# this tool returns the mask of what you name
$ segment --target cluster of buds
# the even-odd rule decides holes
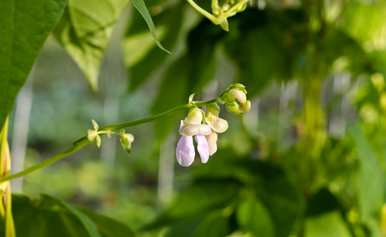
[[[247,6],[248,0],[229,0],[225,1],[220,7],[218,0],[212,0],[212,12],[215,17],[218,20],[214,23],[220,25],[223,30],[228,31],[229,31],[229,27],[228,18],[233,16],[240,12],[244,11],[245,10]]]
[[[94,120],[92,120],[92,129],[89,129],[87,133],[87,139],[91,142],[95,142],[96,146],[99,148],[101,147],[102,139],[101,140],[101,135],[105,134],[106,135],[110,138],[113,133],[114,135],[114,132],[110,130],[100,130],[99,127],[98,123]],[[132,147],[132,143],[134,142],[134,136],[130,133],[126,133],[126,131],[122,129],[119,133],[119,139],[122,147],[125,151],[130,152]]]
[[[234,84],[226,90],[226,92],[215,102],[206,105],[206,111],[196,106],[190,109],[187,116],[180,123],[180,127],[179,132],[181,136],[177,144],[176,151],[176,157],[177,161],[181,166],[186,167],[190,166],[194,162],[196,151],[195,153],[194,140],[196,143],[198,152],[202,163],[207,163],[209,159],[217,150],[217,146],[218,134],[226,132],[229,126],[227,121],[219,116],[220,114],[220,108],[219,104],[224,104],[228,111],[237,114],[248,112],[250,108],[250,101],[246,99],[246,91],[244,86],[240,84]]]
[[[210,13],[202,8],[198,5],[192,0],[188,0],[188,1],[192,6],[195,9],[204,16],[206,17],[216,25],[219,25],[223,30],[228,31],[229,31],[229,27],[228,18],[233,16],[240,12],[244,11],[245,10],[247,6],[248,0],[227,0],[223,1],[220,5],[219,0],[212,0],[211,4],[212,12],[213,13]]]
[[[221,97],[221,101],[225,104],[226,108],[228,111],[236,114],[240,114],[244,113],[249,112],[249,111],[251,107],[251,101],[247,99],[247,92],[244,85],[239,83],[235,83],[237,84],[232,84]]]

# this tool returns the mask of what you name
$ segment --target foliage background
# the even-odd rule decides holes
[[[133,232],[140,236],[304,236],[308,237],[331,236],[384,236],[386,231],[384,201],[386,144],[385,133],[386,112],[385,61],[385,1],[320,1],[292,1],[266,0],[251,1],[247,10],[230,19],[230,32],[225,32],[194,12],[186,2],[166,0],[145,2],[157,27],[150,33],[143,17],[124,1],[101,1],[97,4],[82,0],[68,2],[63,15],[41,50],[23,90],[19,95],[12,122],[11,137],[14,172],[45,159],[87,132],[91,117],[102,124],[138,118],[185,103],[189,94],[195,92],[197,97],[205,99],[215,96],[231,82],[236,81],[246,84],[253,106],[251,112],[240,118],[224,113],[231,125],[230,130],[220,138],[220,150],[207,165],[196,164],[188,169],[177,167],[174,162],[174,147],[177,137],[178,122],[185,114],[178,113],[149,125],[141,126],[130,130],[136,137],[133,151],[129,155],[120,149],[116,139],[105,140],[101,150],[90,147],[71,158],[13,183],[14,188],[33,199],[15,195],[14,212],[17,230],[24,236],[48,236],[59,227],[63,236],[98,236],[88,220],[92,219],[103,236],[120,236],[110,230],[122,230],[121,235],[127,236]],[[152,32],[172,54],[167,54],[158,47]],[[111,217],[121,223],[96,217],[89,210]],[[31,214],[39,216],[34,224],[30,223]],[[96,93],[89,87],[100,87]],[[50,194],[38,199],[40,193]],[[27,147],[22,141],[27,136]],[[34,58],[20,54],[21,58]]]

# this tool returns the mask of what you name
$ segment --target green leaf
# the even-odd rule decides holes
[[[77,237],[81,236],[88,237],[128,237],[133,236],[132,232],[122,224],[117,222],[110,218],[101,216],[90,211],[83,211],[55,198],[45,195],[42,196],[38,199],[31,199],[26,196],[20,195],[13,195],[13,210],[17,236],[30,237],[53,237]],[[0,225],[0,234],[4,233],[3,225]]]
[[[46,199],[52,201],[63,207],[63,208],[67,210],[77,218],[81,223],[89,234],[90,237],[99,237],[101,236],[98,231],[96,225],[90,220],[88,216],[83,213],[70,205],[62,201],[46,195],[45,195],[41,197],[44,199]]]
[[[384,19],[386,18],[386,3],[383,1],[375,1],[371,3],[362,3],[358,1],[350,1],[347,5],[342,15],[342,20],[340,23],[340,27],[360,43],[361,43],[368,52],[379,49],[386,49],[386,30],[386,23]]]
[[[240,184],[237,182],[229,180],[200,180],[202,181],[197,181],[191,186],[183,190],[168,208],[164,211],[152,222],[145,227],[146,230],[150,230],[157,229],[164,226],[169,226],[173,225],[177,232],[178,228],[180,224],[187,225],[196,226],[210,213],[219,211],[225,208],[236,198]],[[192,234],[192,231],[187,231],[191,234]],[[179,230],[179,232],[184,230]]]
[[[305,233],[305,237],[327,237],[325,236],[332,237],[350,237],[351,235],[339,212],[328,212],[330,213],[323,214],[318,216],[307,218],[306,222]]]
[[[144,1],[142,0],[132,0],[132,3],[133,5],[140,14],[141,14],[145,21],[158,47],[168,54],[171,54],[171,52],[164,48],[157,38],[155,25],[149,12]]]
[[[121,14],[122,10],[126,7],[128,0],[101,0],[97,1],[87,0],[69,0],[69,2],[62,20],[55,31],[56,38],[78,65],[94,90],[97,88],[97,83],[100,66],[103,58],[104,52],[107,46],[112,33],[113,27]]]
[[[226,236],[229,232],[230,227],[229,226],[229,215],[226,211],[220,210],[221,211],[216,211],[209,214],[203,218],[201,222],[193,232],[192,236],[197,237],[207,236],[208,237],[221,237]]]
[[[125,63],[129,70],[129,77],[130,81],[129,85],[131,90],[135,90],[151,76],[156,70],[160,68],[171,55],[166,54],[158,48],[149,31],[147,26],[139,13],[133,12],[131,19],[131,22],[126,33],[126,35],[122,45],[124,50]],[[183,23],[185,19],[185,11],[184,4],[180,3],[169,7],[164,7],[156,5],[151,7],[164,9],[153,16],[153,18],[157,23],[156,33],[162,44],[172,50],[176,49],[179,40],[178,39],[181,32]]]
[[[382,207],[384,199],[384,179],[383,172],[382,168],[372,147],[369,143],[368,139],[358,124],[350,129],[351,135],[355,143],[356,148],[359,161],[359,170],[357,176],[357,191],[359,206],[359,211],[363,221],[370,221],[377,216]]]
[[[12,108],[15,99],[18,92],[23,85],[42,46],[50,32],[62,16],[66,1],[64,0],[0,0],[0,96],[0,128],[3,124],[6,117]]]
[[[104,237],[129,237],[134,236],[134,233],[125,225],[111,218],[92,212],[86,209],[84,209],[80,210],[84,213],[96,224],[99,231]]]
[[[237,218],[238,222],[242,229],[254,234],[254,236],[274,237],[275,233],[272,220],[268,211],[263,205],[260,201],[253,197],[249,197],[242,200],[237,212]]]

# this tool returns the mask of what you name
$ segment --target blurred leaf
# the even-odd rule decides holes
[[[296,11],[248,10],[236,17],[234,24],[238,26],[231,26],[231,28],[237,28],[240,30],[229,34],[226,44],[226,49],[230,57],[230,59],[234,61],[238,68],[238,79],[247,86],[248,91],[252,96],[263,88],[270,82],[274,80],[286,80],[291,79],[291,75],[294,65],[299,64],[300,58],[300,51],[304,49],[305,33],[303,29],[304,15],[302,11]]]
[[[340,204],[336,198],[328,189],[324,188],[323,188],[310,197],[309,197],[307,205],[307,211],[306,215],[309,216],[313,216],[320,215],[327,212],[331,212],[336,210],[340,208]]]
[[[160,87],[159,88],[159,92],[156,98],[152,107],[152,110],[155,114],[160,112],[181,104],[188,103],[187,98],[188,94],[186,90],[187,85],[187,81],[189,66],[187,57],[182,57],[175,60],[175,63],[168,68],[163,76]],[[179,112],[158,120],[154,124],[157,138],[161,141],[166,138],[169,133],[173,128],[178,129],[180,120],[183,119],[183,113]]]
[[[54,198],[44,195],[39,199],[29,199],[28,197],[20,195],[13,195],[13,210],[17,236],[30,237],[53,237],[77,237],[82,236],[87,237],[97,237],[101,236],[106,237],[118,237],[123,236],[127,237],[132,236],[132,232],[125,228],[120,224],[109,218],[105,218],[96,214],[92,214],[89,210],[86,214],[72,206]],[[4,231],[0,226],[0,234]]]
[[[63,208],[70,212],[73,215],[79,220],[89,235],[91,237],[100,237],[100,235],[95,224],[90,220],[88,216],[83,213],[70,205],[60,200],[54,198],[44,194],[43,199],[45,199],[51,201],[59,205]]]
[[[359,1],[350,1],[346,6],[344,11],[342,15],[342,20],[340,26],[354,38],[360,43],[362,44],[367,51],[370,51],[378,49],[386,49],[386,23],[384,19],[386,18],[386,3],[383,1],[375,1],[371,3],[362,3]]]
[[[212,212],[216,212],[226,207],[237,197],[240,184],[233,180],[201,180],[196,182],[191,186],[182,191],[168,208],[158,216],[155,220],[145,227],[146,230],[156,229],[168,225],[178,226],[182,223],[192,225],[196,225],[203,220],[205,216]]]
[[[254,234],[254,236],[275,237],[273,224],[268,211],[262,204],[262,203],[253,197],[250,197],[245,200],[242,200],[237,212],[237,218],[240,225],[243,229],[249,232]]]
[[[86,209],[82,209],[83,214],[84,213],[96,224],[99,231],[104,237],[127,237],[134,236],[134,233],[125,225],[111,218],[92,212]]]
[[[163,62],[169,55],[157,48],[151,34],[148,30],[146,25],[143,24],[143,20],[139,13],[134,12],[132,16],[131,23],[127,31],[123,44],[124,54],[127,68],[129,66],[130,80],[130,89],[134,90],[147,80],[151,74],[163,64]],[[184,20],[184,12],[183,4],[177,4],[161,11],[161,12],[153,16],[154,19],[157,23],[157,27],[156,32],[158,37],[165,46],[172,50],[176,48],[178,37]]]
[[[55,34],[56,38],[78,65],[93,89],[97,89],[99,69],[103,58],[104,52],[107,46],[112,33],[113,27],[121,14],[122,10],[126,7],[128,0],[101,0],[96,2],[91,0],[69,0],[64,17],[56,29]]]
[[[23,85],[41,48],[49,33],[59,20],[63,12],[66,0],[1,0],[0,3],[0,93],[0,127],[2,127],[6,117],[12,108],[15,99],[18,92]]]
[[[386,18],[386,3],[382,1],[375,1],[371,3],[366,3],[358,1],[350,1],[346,6],[343,12],[340,27],[358,42],[368,54],[369,61],[371,62],[374,70],[379,71],[386,74],[386,61],[385,57],[386,47],[386,23],[384,19]]]
[[[339,212],[328,212],[330,213],[323,214],[315,217],[307,218],[306,222],[305,233],[305,237],[348,237],[352,236],[349,231],[341,216]]]
[[[213,212],[204,217],[201,222],[193,232],[192,236],[197,237],[205,236],[212,237],[221,237],[226,236],[229,232],[229,220],[226,211],[216,211],[218,212]]]
[[[367,138],[358,124],[351,128],[350,132],[353,139],[355,143],[358,154],[359,164],[359,170],[357,176],[357,190],[359,209],[360,214],[364,221],[371,221],[372,218],[376,217],[381,208],[383,204],[384,198],[384,180],[383,171],[380,165],[376,155]]]
[[[158,41],[156,33],[155,25],[154,24],[151,16],[148,10],[144,1],[142,0],[132,0],[132,3],[133,5],[140,14],[141,14],[145,21],[158,47],[168,54],[170,54],[170,52],[162,46],[162,44]]]
[[[215,73],[217,68],[216,53],[216,47],[221,41],[225,35],[224,31],[217,27],[207,20],[203,20],[195,27],[190,31],[187,40],[187,49],[186,56],[189,60],[190,67],[188,81],[188,89],[192,94],[193,92],[197,93],[207,85],[211,81],[214,79]]]

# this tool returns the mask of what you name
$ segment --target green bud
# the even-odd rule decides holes
[[[129,133],[126,133],[123,129],[120,133],[120,142],[122,147],[125,151],[130,152],[132,147],[132,144],[135,139],[133,135]]]
[[[212,103],[208,105],[207,106],[207,114],[209,114],[209,113],[214,115],[217,116],[218,116],[220,112],[220,108],[218,104],[219,103]]]
[[[193,107],[189,112],[186,118],[185,119],[185,123],[192,124],[201,124],[203,118],[203,114],[202,110],[196,107]]]
[[[226,103],[225,105],[227,110],[232,113],[239,114],[241,113],[239,104],[235,101],[234,101],[230,103]]]
[[[245,102],[247,103],[241,104],[240,108],[244,114],[245,113],[246,113],[250,111],[251,107],[251,102],[252,101],[248,100]]]

